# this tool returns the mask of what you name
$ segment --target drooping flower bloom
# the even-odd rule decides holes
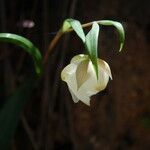
[[[98,63],[98,79],[97,77],[93,66],[91,60],[90,60],[88,55],[80,54],[81,55],[74,56],[71,61],[69,65],[68,65],[62,70],[61,75],[62,80],[66,82],[68,86],[70,92],[72,96],[74,102],[76,103],[80,100],[87,105],[90,105],[90,97],[101,91],[105,89],[109,80],[109,76],[112,79],[111,71],[109,65],[104,61],[100,59],[97,59]]]

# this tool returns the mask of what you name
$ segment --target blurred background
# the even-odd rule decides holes
[[[125,0],[81,0],[42,0],[0,0],[0,32],[7,32],[19,34],[30,39],[40,50],[43,56],[47,50],[49,44],[61,26],[64,20],[70,17],[81,21],[82,24],[96,20],[109,19],[118,21],[122,23],[125,29],[126,37],[125,46],[120,54],[118,51],[119,44],[117,31],[112,27],[101,27],[99,39],[99,57],[107,62],[110,66],[112,71],[113,79],[104,91],[92,97],[90,108],[81,102],[74,104],[66,84],[60,80],[60,76],[61,70],[69,63],[71,58],[76,54],[83,53],[84,49],[81,42],[74,32],[70,33],[63,36],[50,55],[48,64],[45,68],[44,76],[40,80],[40,85],[34,91],[30,99],[23,110],[19,123],[11,142],[11,150],[91,150],[150,150],[150,71],[149,67],[150,63],[150,12],[148,0],[133,0],[129,1]],[[0,107],[1,109],[6,100],[24,80],[25,77],[33,72],[33,63],[26,53],[18,48],[10,44],[3,44],[1,41],[0,46]],[[84,30],[86,32],[91,28],[88,28]]]

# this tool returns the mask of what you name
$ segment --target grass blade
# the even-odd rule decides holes
[[[5,150],[11,149],[10,148],[11,140],[15,132],[15,130],[19,121],[20,117],[21,114],[26,103],[29,99],[35,86],[35,84],[37,80],[37,78],[33,77],[35,78],[30,78],[20,86],[6,102],[2,108],[0,112],[0,149]]]
[[[0,41],[4,42],[8,42],[16,45],[22,48],[33,58],[36,72],[39,76],[41,74],[43,69],[42,62],[42,57],[40,51],[27,39],[21,36],[15,34],[7,33],[0,33]]]

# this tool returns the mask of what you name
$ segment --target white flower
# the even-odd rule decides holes
[[[81,55],[74,56],[71,61],[71,63],[64,68],[61,73],[61,76],[62,80],[66,82],[68,86],[70,92],[72,96],[74,102],[76,103],[80,100],[84,103],[88,105],[90,105],[90,97],[101,91],[105,89],[109,80],[109,76],[112,79],[111,71],[109,65],[104,61],[100,59],[97,59],[98,63],[98,79],[97,79],[95,71],[91,61],[88,55],[80,54]]]

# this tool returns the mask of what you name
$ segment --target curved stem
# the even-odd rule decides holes
[[[83,29],[84,28],[89,27],[94,23],[92,22],[88,22],[90,23],[86,23],[81,25]],[[72,27],[71,29],[69,29],[64,33],[68,33],[73,31]],[[97,20],[96,22],[98,22]]]
[[[54,48],[58,41],[64,33],[68,33],[73,31],[73,29],[70,29],[65,32],[61,32],[63,31],[60,29],[55,36],[51,42],[46,53],[45,52],[44,60],[44,64],[46,64],[48,60],[49,55],[51,52],[53,48]],[[90,23],[82,24],[82,26],[83,28],[91,26],[93,22],[88,22]]]
[[[48,59],[50,53],[57,43],[60,38],[63,34],[64,33],[60,31],[62,30],[59,30],[49,45],[48,50],[45,54],[44,59],[44,64],[47,63]]]

